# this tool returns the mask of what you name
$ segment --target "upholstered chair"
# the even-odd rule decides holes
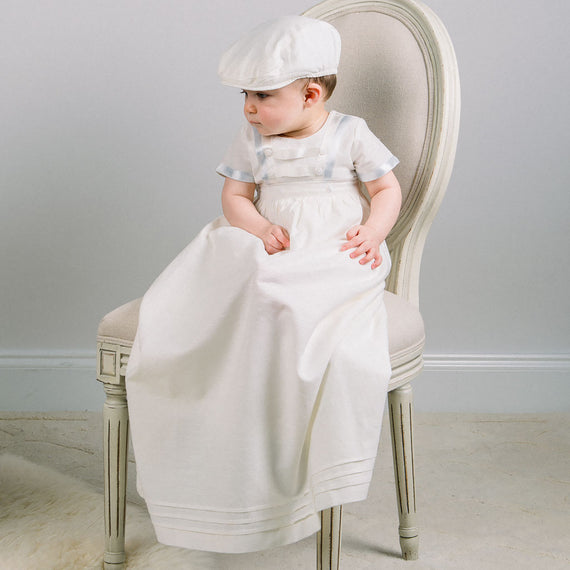
[[[442,23],[428,7],[413,0],[326,0],[308,11],[305,15],[330,21],[340,31],[343,46],[338,85],[330,104],[330,108],[365,118],[370,127],[401,161],[395,172],[402,186],[404,200],[400,216],[388,239],[393,265],[387,284],[385,299],[388,314],[390,353],[392,368],[388,399],[399,521],[399,534],[403,558],[410,560],[418,558],[418,525],[416,519],[416,486],[414,468],[412,390],[410,381],[419,375],[423,367],[424,325],[419,310],[419,276],[422,251],[429,228],[446,190],[454,159],[459,123],[459,80],[453,47]],[[98,362],[97,377],[104,385],[106,396],[104,411],[105,529],[106,535],[105,568],[122,568],[125,560],[124,550],[128,416],[125,386],[125,371],[136,330],[140,303],[138,298],[118,308],[102,318],[98,332]],[[342,506],[321,512],[322,528],[317,537],[317,569],[339,569]]]

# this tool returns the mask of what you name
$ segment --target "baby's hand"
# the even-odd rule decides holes
[[[380,266],[382,262],[382,258],[379,252],[380,245],[382,241],[377,230],[365,225],[358,225],[351,228],[346,235],[348,241],[341,247],[341,251],[355,248],[349,257],[354,258],[364,255],[359,261],[360,264],[366,264],[373,260],[371,270]]]
[[[271,255],[289,247],[290,243],[288,232],[285,228],[275,224],[268,224],[261,232],[258,236],[263,242],[267,253]]]

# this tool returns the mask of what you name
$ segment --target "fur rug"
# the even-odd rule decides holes
[[[103,497],[87,484],[43,466],[39,466],[12,455],[1,455],[0,460],[0,570],[74,570],[102,568],[104,542],[103,517]],[[157,543],[147,514],[140,506],[129,504],[127,508],[127,569],[198,569],[213,568],[209,554],[164,546]]]

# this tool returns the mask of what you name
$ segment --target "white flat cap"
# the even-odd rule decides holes
[[[341,42],[339,33],[333,26],[323,21],[302,16],[286,16],[266,23],[253,29],[230,47],[221,57],[218,73],[223,84],[253,91],[272,90],[285,86],[300,78],[317,77],[337,73],[340,56]]]

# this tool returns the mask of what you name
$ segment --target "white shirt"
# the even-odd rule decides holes
[[[313,135],[299,139],[290,137],[272,136],[261,136],[256,129],[247,123],[244,124],[216,170],[221,175],[244,182],[253,182],[260,186],[265,184],[309,181],[351,181],[358,179],[364,183],[381,177],[393,169],[400,162],[371,131],[362,118],[331,111],[323,127]]]

